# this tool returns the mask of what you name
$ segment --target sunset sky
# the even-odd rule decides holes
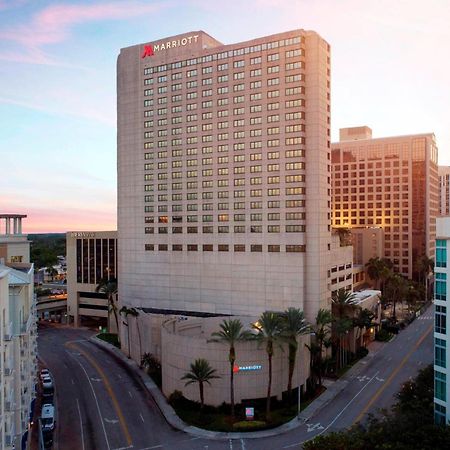
[[[64,232],[68,230],[107,230],[116,228],[116,59],[120,48],[194,30],[203,30],[225,44],[229,44],[297,28],[315,30],[330,43],[332,54],[332,139],[336,141],[340,127],[367,125],[372,128],[374,137],[431,132],[436,133],[440,164],[450,165],[450,85],[449,81],[450,5],[449,0],[376,0],[231,0],[115,1],[64,1],[0,0],[0,213],[21,213],[29,215],[24,224],[24,232]]]

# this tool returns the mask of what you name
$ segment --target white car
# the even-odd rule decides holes
[[[48,404],[44,404],[42,407],[41,422],[43,432],[48,431],[53,431],[55,426],[54,407],[53,405]]]
[[[46,368],[45,368],[40,371],[40,379],[43,380],[43,378],[48,377],[50,377],[50,373],[48,369]]]
[[[49,377],[51,376],[46,376],[42,378],[42,385],[44,389],[52,389],[53,387],[53,383],[51,378]]]

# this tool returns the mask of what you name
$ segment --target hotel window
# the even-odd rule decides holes
[[[251,149],[262,148],[262,142],[260,141],[253,141],[251,142],[250,143],[250,147]]]
[[[267,80],[267,85],[270,86],[279,85],[279,80],[280,82],[279,78],[271,78]]]
[[[256,64],[260,64],[262,61],[262,59],[260,55],[259,57],[255,57],[250,59],[250,64],[252,65]]]
[[[304,176],[305,175],[286,175],[285,178],[285,182],[288,183],[292,183],[303,182],[305,181]]]
[[[278,225],[268,225],[267,228],[267,232],[270,233],[279,233],[280,231],[280,226]]]
[[[446,308],[445,306],[435,305],[435,332],[438,333],[442,334],[446,334]]]
[[[235,68],[243,67],[245,66],[245,62],[244,60],[240,60],[238,61],[234,61],[233,66]]]
[[[192,110],[196,110],[197,108],[197,104],[195,103],[191,104],[188,104],[186,107],[186,108],[188,111]]]
[[[304,92],[304,88],[302,87],[294,87],[290,88],[286,88],[285,90],[285,94],[286,96],[299,94],[303,94]]]
[[[183,75],[182,72],[178,72],[176,73],[172,73],[171,78],[173,80],[182,79]]]
[[[278,176],[269,176],[267,179],[268,184],[279,184],[280,182],[280,177]]]
[[[253,89],[257,89],[262,87],[262,81],[258,80],[260,81],[254,81],[250,83],[250,88]]]
[[[217,117],[221,118],[222,117],[228,117],[228,110],[221,110],[223,111],[218,111],[217,113]]]
[[[280,189],[278,188],[274,188],[276,189],[268,189],[267,191],[267,195],[270,196],[279,196],[280,194]]]
[[[240,226],[242,225],[236,226],[235,224],[234,229],[234,233],[245,233],[245,226]],[[243,251],[245,251],[244,249]]]
[[[260,93],[254,93],[256,94],[251,94],[250,97],[250,101],[257,101],[262,99],[262,94]]]
[[[253,113],[262,112],[262,105],[252,105],[254,106],[250,106],[250,112]],[[244,113],[244,109],[242,107],[242,114]]]
[[[294,62],[290,63],[286,63],[286,70],[290,70],[297,69],[302,67],[302,63],[300,62]]]
[[[261,124],[262,122],[262,118],[260,117],[251,117],[250,120],[250,124],[252,125]]]
[[[253,221],[262,221],[262,214],[260,213],[252,213],[250,216],[250,220]]]
[[[286,245],[286,252],[305,252],[306,248],[306,246],[304,245]]]
[[[269,221],[280,220],[280,213],[268,213],[267,216],[267,218]]]
[[[286,225],[285,229],[287,233],[288,232],[305,232],[305,226],[303,225]]]
[[[305,218],[305,213],[303,212],[288,212],[285,214],[286,220],[304,220]]]
[[[220,187],[225,187],[229,186],[229,181],[226,179],[222,180],[217,180],[217,186]],[[223,196],[228,193],[226,192],[222,192],[220,194]]]
[[[229,90],[228,86],[223,86],[225,87],[221,87],[217,88],[217,92],[219,95],[222,94],[227,94]]]
[[[447,274],[445,273],[436,272],[435,275],[435,299],[445,301],[446,299],[447,283],[446,278],[447,280]]]
[[[253,197],[262,197],[262,190],[260,189],[254,189],[250,191],[250,196]]]
[[[277,73],[279,72],[279,66],[270,66],[267,68],[267,72],[268,74]]]
[[[267,207],[270,208],[280,208],[280,201],[268,201],[267,203]]]
[[[146,78],[148,79],[144,79],[144,85],[149,85],[153,84],[153,79],[151,78]]]
[[[154,244],[145,244],[145,251],[154,251]]]
[[[447,240],[437,239],[436,242],[436,267],[444,268],[447,267]]]
[[[268,245],[268,252],[280,252],[280,245]]]
[[[229,250],[229,245],[225,244],[219,244],[218,247],[218,251],[224,251],[228,252]]]
[[[217,65],[217,70],[220,71],[227,70],[228,68],[228,63],[225,63]]]
[[[446,401],[446,374],[435,370],[434,385],[434,396],[438,399],[442,401]]]
[[[250,208],[253,209],[262,209],[262,201],[254,201],[250,203]]]
[[[295,195],[304,194],[305,192],[305,188],[301,187],[297,187],[293,188],[286,188],[286,195]]]
[[[245,191],[243,190],[237,190],[239,191],[234,191],[234,198],[238,198],[245,197]]]
[[[172,106],[171,110],[173,114],[174,113],[181,113],[182,111],[182,106]]]
[[[145,234],[154,234],[154,227],[145,227]]]
[[[212,78],[206,78],[202,80],[202,85],[211,85],[212,83]]]
[[[168,249],[168,245],[166,244],[159,244],[158,246],[158,250],[161,251],[167,251]]]
[[[267,146],[270,147],[275,147],[279,146],[280,141],[278,140],[280,139],[275,139],[271,140],[268,140],[267,142]]]
[[[304,117],[303,113],[301,112],[295,112],[291,113],[286,113],[285,115],[285,119],[288,120],[292,120],[303,119]]]
[[[250,77],[252,77],[261,76],[262,74],[262,69],[255,69],[250,71]]]
[[[188,71],[187,70],[186,75],[188,78],[191,77],[197,76],[197,70],[195,69],[193,69]]]
[[[153,89],[146,89],[144,92],[144,96],[149,96],[153,95]]]
[[[279,121],[280,117],[277,113],[276,115],[270,115],[267,117],[267,121],[268,123],[277,122]]]
[[[262,166],[260,165],[252,165],[254,166],[250,166],[250,171],[251,173],[262,172]]]
[[[218,76],[217,81],[219,83],[227,82],[228,80],[228,75],[221,75],[223,76]]]
[[[435,343],[434,347],[435,351],[435,357],[434,364],[440,367],[446,368],[446,341],[442,339],[436,338],[435,339]]]
[[[251,247],[251,252],[262,252],[262,245],[256,244],[252,244]]]
[[[271,152],[267,153],[267,156],[269,160],[275,159],[279,159],[279,155],[280,156],[278,151],[274,152]],[[278,164],[275,166],[278,166],[278,169],[272,169],[275,170],[279,170],[279,166]],[[271,165],[267,166],[270,167],[270,166]]]
[[[260,153],[252,153],[254,154],[250,154],[250,159],[251,161],[262,160],[262,154]]]
[[[144,103],[144,107],[154,106],[153,105],[153,99],[147,99],[149,100],[145,100]]]
[[[203,244],[202,249],[204,251],[213,251],[213,245],[211,244]]]
[[[198,251],[198,245],[196,244],[188,244],[187,247],[187,251]]]
[[[295,107],[304,106],[304,100],[302,99],[298,99],[294,100],[290,100],[285,102],[285,107],[287,108],[291,108]]]
[[[268,111],[275,110],[279,109],[279,103],[277,102],[275,103],[268,103],[267,105],[267,109]]]

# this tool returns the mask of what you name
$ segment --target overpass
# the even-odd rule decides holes
[[[37,298],[36,307],[38,319],[49,319],[60,322],[65,322],[67,315],[67,293],[62,294],[58,294],[39,297]]]

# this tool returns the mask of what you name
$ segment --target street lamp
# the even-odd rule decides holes
[[[300,347],[299,350],[297,357],[297,367],[298,387],[297,406],[297,419],[300,420],[301,404],[301,385],[300,380],[301,382],[300,374],[301,376],[300,369],[300,362],[301,358]]]

